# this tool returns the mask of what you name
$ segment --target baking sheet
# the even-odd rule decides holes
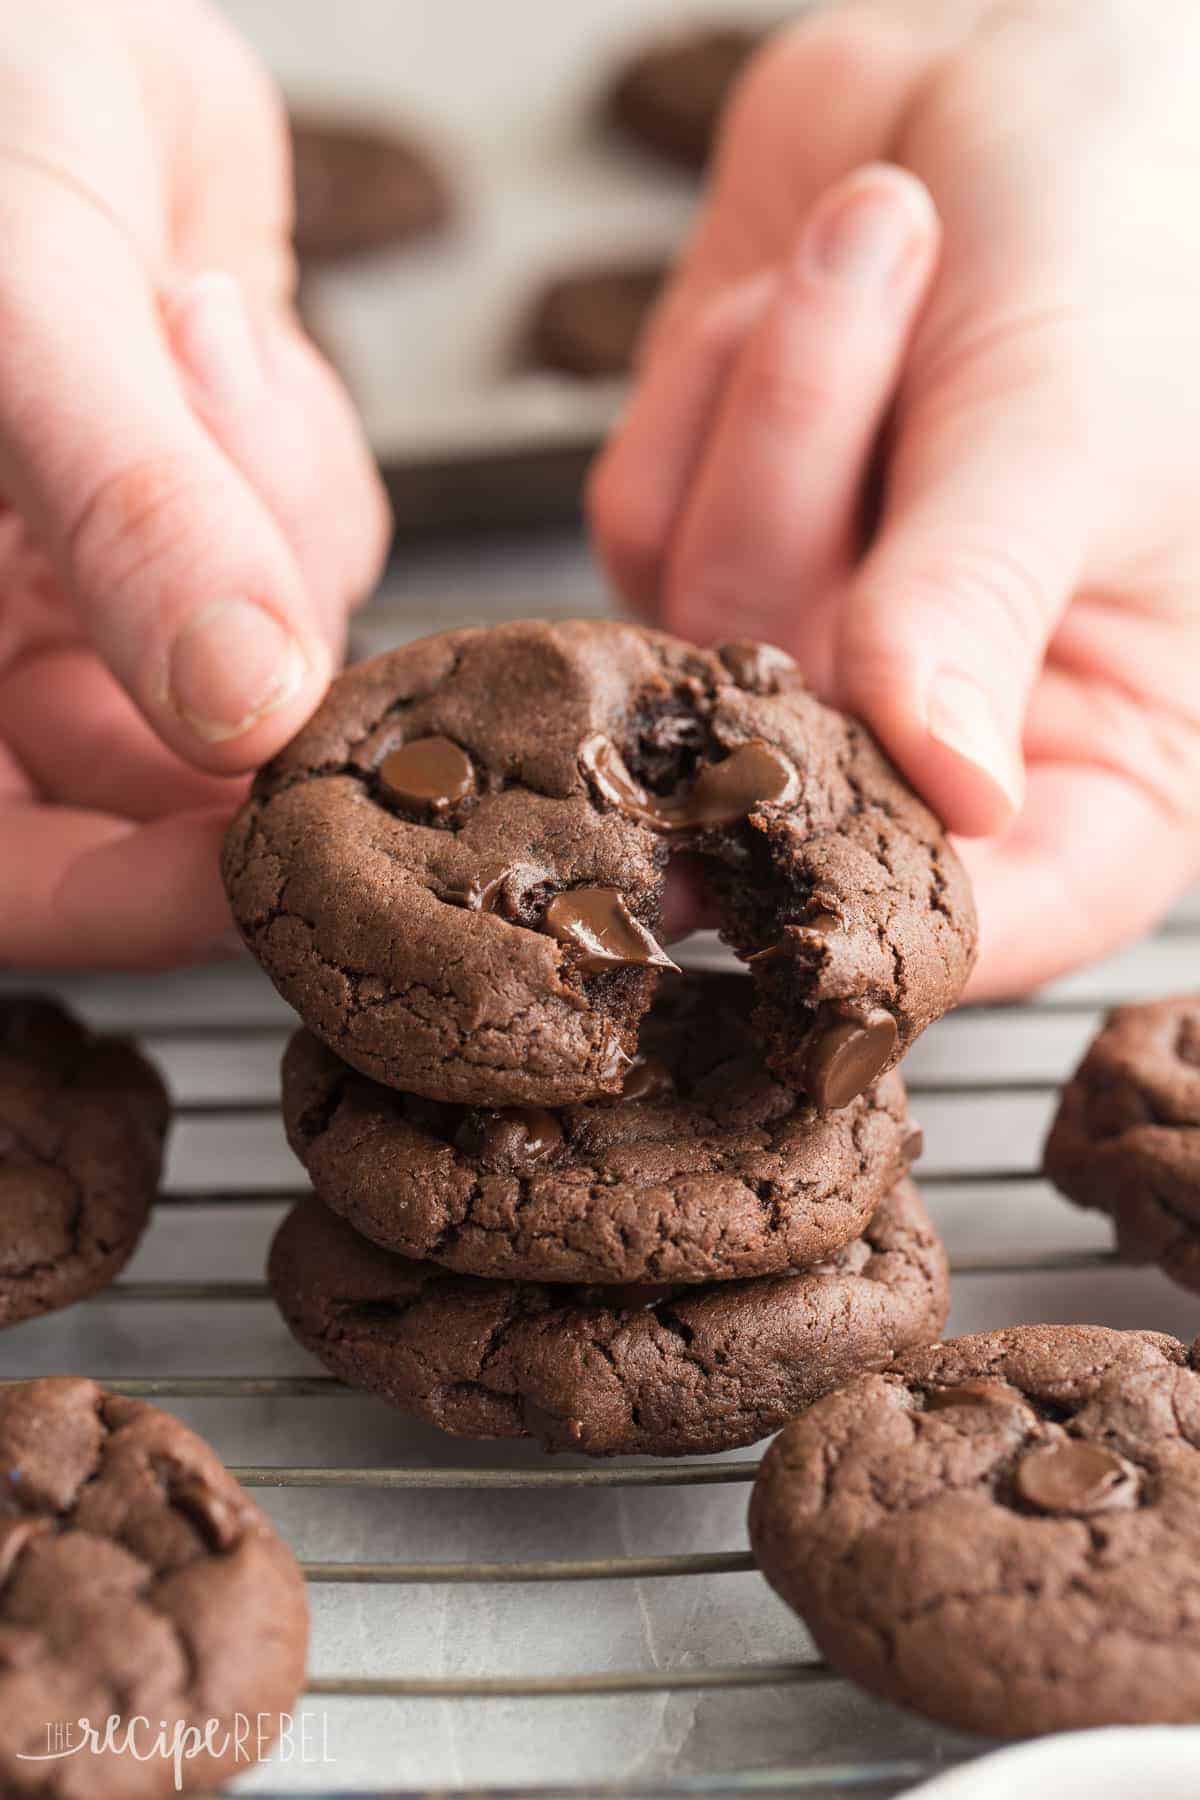
[[[574,503],[585,455],[605,433],[623,399],[624,383],[590,382],[521,368],[518,349],[529,304],[546,277],[584,262],[671,254],[681,242],[697,204],[697,180],[626,144],[598,118],[598,103],[610,74],[629,50],[657,31],[708,16],[766,21],[779,13],[754,0],[345,0],[225,0],[225,6],[299,101],[420,130],[442,153],[459,197],[459,218],[447,234],[426,244],[313,275],[305,300],[349,379],[380,462],[393,476],[405,524],[450,513],[452,520],[559,516]],[[480,478],[477,466],[517,462],[511,483]]]

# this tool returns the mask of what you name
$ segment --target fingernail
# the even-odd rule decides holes
[[[222,742],[242,734],[291,699],[304,680],[308,664],[299,642],[277,617],[247,598],[215,602],[197,612],[178,635],[168,658],[167,701],[198,737],[209,743]]]
[[[888,285],[906,268],[922,235],[921,221],[908,189],[897,181],[878,178],[845,188],[817,210],[801,240],[799,261],[802,272],[855,287],[869,288]]]
[[[207,271],[191,278],[174,292],[168,303],[168,318],[174,349],[194,380],[220,405],[229,406],[260,399],[267,385],[257,338],[236,278],[222,271]]]
[[[926,721],[930,736],[984,773],[1002,792],[1015,812],[1020,809],[1024,793],[1024,771],[1019,755],[1000,728],[990,697],[974,679],[956,671],[942,670],[934,677],[929,696]]]

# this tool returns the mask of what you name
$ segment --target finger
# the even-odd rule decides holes
[[[1200,875],[1200,833],[1188,831],[1143,788],[1108,770],[1072,764],[1031,766],[1025,808],[1015,826],[999,840],[961,842],[958,847],[974,883],[981,922],[980,956],[966,998],[984,1000],[1020,995],[1143,934]],[[1115,880],[1114,871],[1136,872],[1136,878]]]
[[[614,585],[638,612],[653,617],[659,604],[661,575],[671,536],[718,410],[725,382],[742,345],[767,306],[777,284],[774,276],[765,272],[709,300],[647,364],[627,414],[590,476],[587,503],[595,547]]]
[[[197,765],[224,772],[256,766],[292,735],[325,690],[331,659],[291,549],[269,510],[193,415],[171,357],[151,291],[133,248],[109,218],[74,190],[36,171],[8,167],[0,184],[0,226],[7,250],[0,276],[0,482],[35,522],[97,648],[164,740]],[[86,296],[88,330],[80,331],[79,297]]]
[[[245,782],[207,775],[181,760],[160,741],[93,651],[65,646],[22,661],[0,676],[0,716],[5,742],[37,794],[70,805],[136,820],[148,820],[169,812],[225,807],[232,811],[244,793]]]
[[[825,191],[857,167],[886,156],[940,40],[928,21],[915,22],[884,7],[817,8],[774,36],[740,80],[726,114],[711,189],[689,256],[650,323],[647,353],[672,340],[684,319],[714,294],[760,270],[765,246],[786,244],[799,221]]]
[[[97,813],[34,805],[0,810],[0,828],[7,853],[0,861],[0,964],[66,967],[166,967],[210,953],[223,945],[232,926],[218,874],[220,844],[229,821],[228,811],[182,814],[144,825]]]
[[[1015,389],[992,385],[981,398],[938,399],[936,417],[913,408],[889,464],[881,534],[861,569],[840,619],[836,683],[844,704],[868,722],[905,773],[952,830],[977,835],[1002,829],[1020,808],[1024,780],[1020,738],[1026,707],[1052,631],[1081,575],[1086,529],[1085,464],[1070,399],[1050,373],[1037,369]]]
[[[165,312],[173,350],[187,377],[191,402],[220,446],[264,500],[285,533],[338,656],[347,614],[378,581],[388,538],[388,511],[383,489],[349,400],[330,368],[295,327],[274,311],[253,322],[237,281],[224,271],[210,271],[189,278],[170,298]]]
[[[802,230],[775,297],[737,359],[669,561],[664,592],[665,622],[684,635],[706,641],[717,635],[752,635],[803,649],[802,609],[805,596],[820,594],[846,565],[857,535],[865,471],[936,254],[938,230],[934,206],[923,184],[899,169],[878,165],[856,171],[821,198]]]

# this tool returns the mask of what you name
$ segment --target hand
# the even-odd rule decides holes
[[[590,505],[600,552],[631,603],[675,631],[705,639],[760,635],[792,650],[819,690],[863,717],[950,829],[980,839],[960,846],[975,878],[984,935],[975,995],[1019,992],[1147,927],[1200,870],[1200,512],[1195,491],[1200,285],[1200,12],[1180,0],[1148,9],[1138,0],[879,0],[820,14],[780,35],[750,68],[730,109],[712,190],[689,254],[651,327],[632,409],[594,473]]]
[[[290,186],[285,125],[277,95],[233,34],[201,0],[43,0],[2,10],[0,29],[0,631],[0,963],[164,964],[203,952],[230,927],[216,869],[219,840],[250,770],[289,738],[318,702],[342,645],[347,611],[375,580],[384,546],[385,508],[345,395],[291,319]]]

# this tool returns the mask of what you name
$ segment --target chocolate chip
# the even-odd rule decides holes
[[[674,1080],[665,1063],[655,1056],[639,1055],[626,1076],[622,1089],[621,1098],[630,1101],[646,1101],[674,1091]]]
[[[718,827],[739,821],[761,804],[789,805],[799,794],[799,779],[794,765],[779,751],[758,738],[737,747],[723,760],[701,766],[691,786],[666,797],[655,796],[634,779],[611,740],[598,733],[584,742],[579,753],[580,763],[601,796],[628,815],[660,831],[674,833]]]
[[[1137,1494],[1137,1472],[1123,1458],[1102,1446],[1082,1440],[1070,1439],[1038,1447],[1021,1459],[1015,1474],[1015,1489],[1021,1499],[1041,1511],[1054,1514],[1086,1514],[1134,1505]]]
[[[475,1157],[484,1167],[493,1172],[517,1174],[528,1173],[553,1155],[563,1142],[562,1128],[553,1113],[540,1107],[521,1107],[472,1114],[461,1125],[455,1139],[458,1148]]]
[[[964,1382],[954,1386],[933,1388],[925,1394],[925,1410],[940,1411],[960,1406],[974,1408],[1001,1405],[1028,1405],[1021,1393],[1004,1381],[982,1378]]]
[[[797,797],[800,783],[795,768],[783,754],[760,740],[753,740],[735,749],[724,761],[705,766],[700,772],[687,797],[678,828],[719,826],[736,822],[762,804],[787,805]]]
[[[545,909],[544,924],[547,932],[576,951],[577,966],[585,973],[594,973],[623,966],[645,965],[672,969],[676,967],[646,928],[631,915],[619,890],[602,888],[578,888],[556,896]]]
[[[897,1039],[897,1025],[891,1014],[882,1009],[873,1009],[863,1017],[852,1015],[839,1018],[817,1029],[810,1043],[806,1060],[805,1076],[807,1090],[817,1106],[825,1110],[842,1108],[869,1087],[889,1062],[895,1050]]]
[[[449,903],[459,905],[469,910],[492,913],[498,910],[503,899],[505,886],[516,872],[516,869],[505,869],[495,876],[485,879],[479,876],[472,876],[462,886],[446,890],[444,897]]]
[[[629,816],[636,818],[656,829],[669,829],[663,801],[652,795],[633,777],[612,740],[599,732],[588,738],[579,749],[579,762],[601,796]]]
[[[719,646],[717,653],[737,686],[759,695],[773,695],[788,687],[803,685],[798,667],[792,658],[774,646],[750,640],[738,640]]]
[[[468,796],[475,787],[474,767],[469,756],[457,743],[443,736],[432,736],[406,743],[391,751],[378,766],[378,779],[384,796],[402,806],[444,812]]]

